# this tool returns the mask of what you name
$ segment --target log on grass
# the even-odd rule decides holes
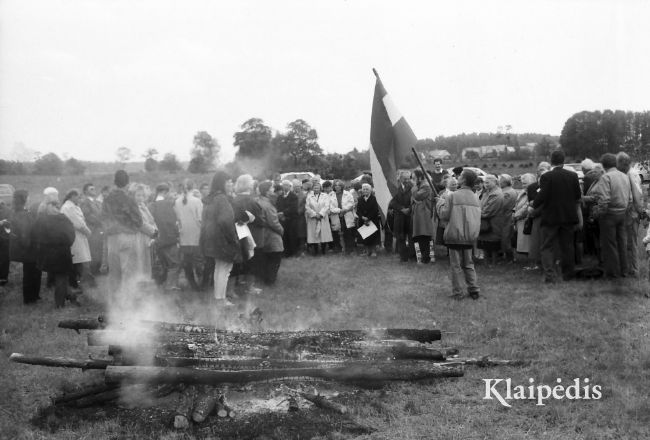
[[[397,346],[392,347],[392,353],[395,359],[431,360],[442,361],[446,359],[445,355],[441,352],[437,350],[427,348],[415,347],[401,346],[397,345]]]
[[[415,380],[448,377],[459,377],[463,375],[463,371],[459,369],[442,367],[429,362],[411,361],[392,361],[394,362],[374,363],[362,362],[346,363],[341,366],[332,368],[295,368],[260,370],[225,371],[203,370],[180,367],[110,366],[106,369],[105,379],[107,383],[119,383],[124,381],[136,383],[176,383],[218,385],[232,383],[247,383],[299,377],[309,377],[340,381],[357,382],[374,382],[404,380]]]
[[[84,389],[79,391],[69,393],[65,393],[59,396],[52,399],[54,405],[58,405],[63,404],[89,396],[105,392],[119,387],[119,384],[110,384],[102,383]]]
[[[196,423],[203,423],[214,410],[220,397],[221,397],[219,391],[214,387],[208,386],[204,386],[199,389],[199,394],[196,400],[195,406],[192,415],[192,420]]]
[[[18,353],[12,353],[9,358],[13,362],[25,364],[53,367],[78,368],[84,369],[104,369],[109,365],[113,364],[113,360],[87,359],[76,359],[63,357],[35,356],[28,356]]]
[[[58,323],[58,328],[72,329],[78,332],[82,329],[91,330],[97,330],[105,328],[106,323],[97,318],[93,319],[71,319],[63,320]]]
[[[301,397],[309,401],[318,407],[327,410],[340,414],[346,414],[348,410],[346,406],[330,400],[320,395],[303,392],[297,392]]]
[[[179,397],[179,402],[175,410],[174,420],[173,424],[175,429],[187,429],[190,425],[190,417],[196,396],[196,388],[194,385],[190,385],[183,390]]]
[[[486,356],[478,358],[458,358],[450,359],[446,362],[439,363],[436,365],[445,366],[472,365],[480,367],[505,366],[525,366],[529,364],[529,361],[519,360],[492,359]]]
[[[83,408],[96,405],[100,405],[116,399],[120,397],[124,391],[121,387],[116,387],[102,392],[89,395],[74,400],[68,401],[63,404],[65,406],[70,406],[79,408]]]
[[[198,332],[170,331],[160,332],[160,323],[147,328],[144,327],[137,331],[116,331],[100,330],[89,332],[88,337],[88,345],[102,345],[135,343],[135,341],[144,339],[148,342],[163,341],[169,342],[222,343],[245,345],[255,345],[293,347],[299,345],[348,345],[358,341],[390,339],[415,341],[425,343],[441,340],[441,331],[434,329],[382,329],[360,330],[329,330],[250,332],[241,332],[212,329],[186,324],[170,324],[175,330],[184,327],[190,329],[194,328],[206,330]]]

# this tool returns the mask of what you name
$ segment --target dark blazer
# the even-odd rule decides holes
[[[575,224],[579,222],[576,205],[581,200],[581,192],[577,174],[560,167],[555,167],[550,171],[545,173],[541,176],[539,185],[540,189],[534,201],[534,208],[542,207],[541,214],[541,224],[548,226]]]
[[[409,210],[409,214],[404,214],[400,211],[405,208],[411,209],[411,184],[407,183],[403,189],[401,184],[398,185],[398,190],[389,203],[389,209],[393,209],[393,232],[397,238],[404,238],[410,234],[411,224],[411,216]]]
[[[282,194],[278,195],[277,199],[276,204],[277,213],[284,215],[285,220],[292,220],[298,218],[298,197],[292,190],[286,197]]]
[[[225,195],[221,194],[217,194],[212,197],[206,197],[202,215],[202,221],[199,245],[203,255],[227,262],[238,263],[242,260],[240,245],[235,226],[235,221],[233,208]]]
[[[53,214],[43,213],[38,215],[34,228],[34,232],[33,236],[36,242],[37,253],[36,260],[37,266],[43,271],[50,272],[56,274],[68,273],[72,267],[72,260],[71,247],[75,239],[75,232],[73,224],[65,215],[59,213]]]
[[[370,195],[367,202],[363,196],[360,196],[357,201],[357,206],[356,210],[358,218],[358,227],[362,226],[364,223],[361,217],[365,217],[374,223],[378,230],[363,241],[365,245],[375,245],[379,244],[380,238],[379,227],[380,229],[380,210],[376,199],[374,195]]]
[[[23,209],[14,213],[11,222],[10,251],[11,261],[27,263],[35,263],[37,254],[36,243],[34,239],[34,225],[36,221],[36,213]]]
[[[179,236],[178,221],[174,207],[174,201],[167,199],[152,202],[148,206],[158,229],[159,234],[156,242],[157,246],[161,248],[177,244],[179,241]]]

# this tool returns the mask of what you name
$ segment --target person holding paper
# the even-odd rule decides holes
[[[358,226],[357,231],[362,238],[368,257],[377,258],[376,246],[380,244],[380,235],[379,231],[380,219],[380,210],[376,199],[372,192],[372,186],[367,183],[363,183],[361,190],[361,195],[357,202],[357,206]]]
[[[312,185],[312,191],[306,196],[305,213],[307,220],[307,241],[308,245],[312,250],[315,256],[319,254],[319,246],[322,254],[326,254],[327,244],[333,241],[329,218],[331,202],[329,195],[321,193],[321,184],[317,182]]]

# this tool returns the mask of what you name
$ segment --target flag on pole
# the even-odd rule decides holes
[[[372,109],[370,136],[370,160],[375,196],[384,216],[387,212],[390,200],[397,191],[397,168],[411,151],[417,139],[409,125],[394,104],[383,85],[376,71],[373,69],[376,79]]]

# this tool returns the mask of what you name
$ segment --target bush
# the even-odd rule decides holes
[[[14,161],[9,161],[0,159],[0,175],[19,175],[26,174],[25,166],[22,162]]]
[[[34,174],[41,175],[61,175],[63,171],[63,162],[55,153],[49,153],[34,161]]]
[[[85,171],[85,167],[82,162],[72,157],[65,161],[65,168],[66,174],[75,175],[83,175]]]
[[[161,161],[160,160],[159,166],[160,170],[166,171],[172,173],[174,173],[182,169],[181,165],[176,156],[172,153],[167,153]]]

